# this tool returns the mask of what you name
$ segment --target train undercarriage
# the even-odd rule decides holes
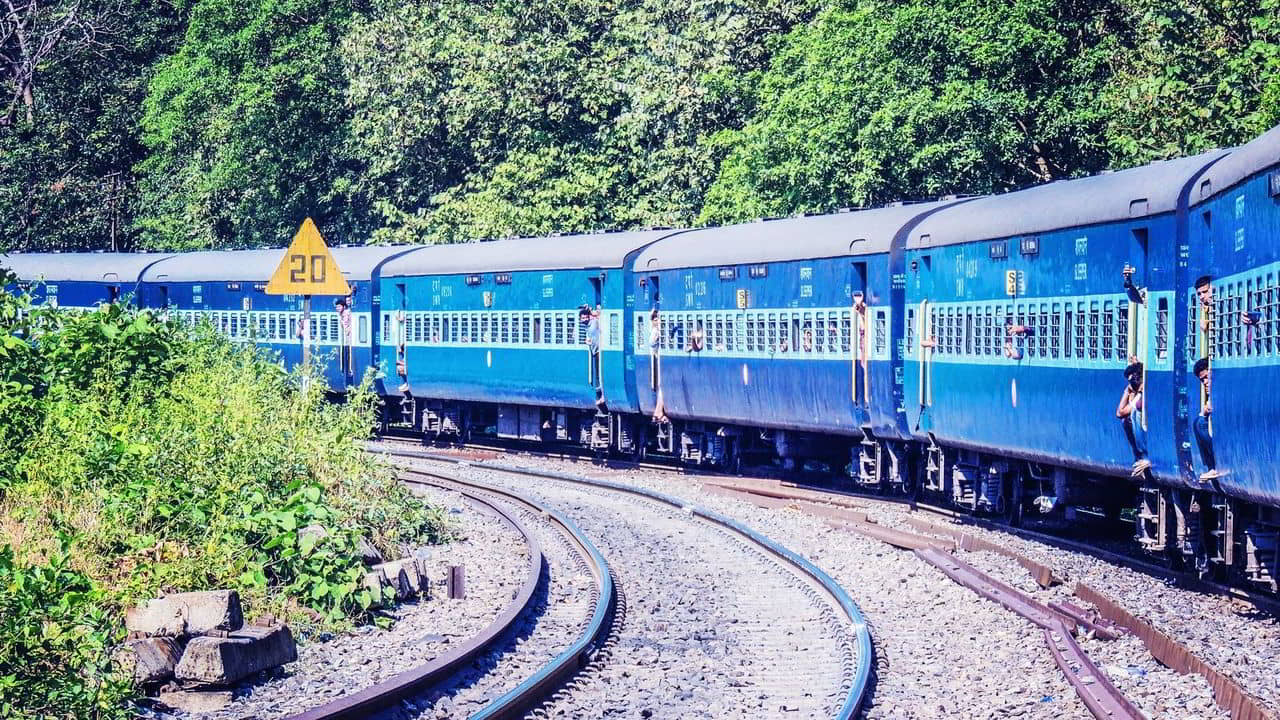
[[[879,495],[896,496],[949,507],[1017,527],[1026,522],[1055,523],[1093,540],[1092,533],[1111,533],[1120,541],[1133,543],[1147,555],[1193,575],[1231,581],[1277,595],[1280,591],[1280,511],[1213,493],[1168,487],[1151,482],[1089,473],[940,444],[888,441],[867,434],[860,438],[682,420],[657,423],[647,416],[607,411],[392,397],[384,405],[382,429],[414,432],[426,444],[468,442],[482,438],[578,447],[599,456],[635,460],[666,458],[685,466],[734,473],[753,468],[812,475],[821,481]]]

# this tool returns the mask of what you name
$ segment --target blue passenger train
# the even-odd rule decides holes
[[[1280,571],[1280,445],[1269,435],[1280,401],[1269,391],[1280,379],[1280,133],[1279,127],[1241,147],[988,197],[960,198],[718,227],[529,238],[457,245],[334,250],[355,291],[346,308],[323,309],[307,332],[324,351],[327,381],[339,392],[370,371],[385,402],[384,425],[411,428],[433,439],[488,434],[531,441],[580,443],[605,454],[669,453],[687,464],[734,468],[745,459],[846,468],[854,483],[879,491],[923,495],[1018,522],[1027,511],[1072,516],[1083,509],[1118,517],[1131,506],[1135,539],[1148,549],[1204,569],[1229,570],[1275,592]],[[273,347],[287,364],[299,360],[298,298],[267,298],[261,290],[280,256],[279,250],[180,255],[16,255],[5,259],[39,300],[82,308],[132,295],[140,305],[205,317],[233,337]]]

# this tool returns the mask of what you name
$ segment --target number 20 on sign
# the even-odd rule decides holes
[[[318,295],[345,296],[350,293],[350,289],[333,257],[313,221],[308,217],[302,224],[276,270],[268,282],[265,293],[276,295]]]

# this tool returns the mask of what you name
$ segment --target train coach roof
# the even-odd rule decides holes
[[[1174,211],[1181,188],[1194,174],[1227,151],[1215,150],[1207,153],[1074,180],[1054,182],[1018,191],[982,198],[941,211],[922,222],[911,234],[908,248],[929,247],[1003,238],[1147,217]]]
[[[522,238],[427,246],[420,252],[412,253],[387,263],[382,272],[382,277],[436,275],[503,271],[544,270],[586,268],[620,268],[628,254],[654,241],[683,231],[669,229],[615,232],[545,237]]]
[[[1235,149],[1231,153],[1211,167],[1200,180],[1192,196],[1192,202],[1198,202],[1230,188],[1258,173],[1280,164],[1280,125],[1255,139]]]
[[[676,268],[772,262],[882,253],[888,251],[893,238],[903,226],[921,215],[958,201],[950,200],[892,206],[822,215],[764,220],[728,226],[699,229],[665,239],[649,247],[639,255],[634,266],[636,272]]]
[[[174,255],[146,271],[144,279],[149,282],[218,282],[223,281],[266,282],[279,265],[285,253],[284,249],[210,251],[191,252]],[[333,247],[331,251],[345,278],[354,281],[368,281],[377,264],[400,253],[414,252],[422,248],[415,246],[361,246],[357,247]]]
[[[8,268],[24,281],[73,282],[136,283],[145,269],[150,265],[164,259],[167,255],[157,254],[110,253],[13,253],[0,255],[0,268]]]

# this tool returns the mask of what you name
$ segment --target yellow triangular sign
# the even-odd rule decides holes
[[[273,275],[267,284],[265,293],[275,295],[328,295],[345,296],[350,293],[350,289],[319,231],[313,221],[308,216],[304,221]]]

